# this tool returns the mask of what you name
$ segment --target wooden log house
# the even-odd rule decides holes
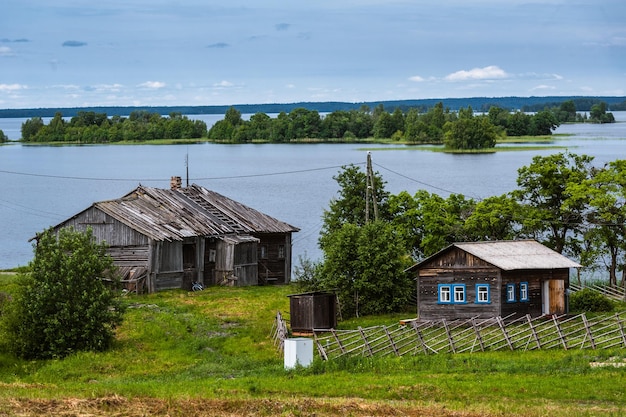
[[[190,289],[195,281],[207,285],[213,284],[237,286],[267,284],[288,284],[291,278],[292,235],[298,228],[195,184],[182,189],[180,177],[172,177],[170,189],[151,188],[141,185],[121,198],[96,203],[54,227],[55,231],[68,226],[80,231],[91,227],[97,242],[107,242],[109,253],[129,288],[151,292],[177,288]]]
[[[497,316],[513,318],[528,314],[532,317],[568,313],[569,269],[581,267],[577,263],[533,240],[522,240],[518,241],[506,241],[455,243],[409,268],[416,276],[417,286],[418,316],[420,320],[488,318]]]

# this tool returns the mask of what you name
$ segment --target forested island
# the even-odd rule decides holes
[[[248,120],[244,120],[241,111],[232,106],[227,109],[223,119],[216,122],[209,130],[203,121],[192,120],[180,113],[171,113],[166,116],[144,110],[133,110],[128,117],[116,116],[108,117],[106,113],[99,113],[92,111],[80,111],[67,122],[60,111],[46,125],[40,117],[32,117],[22,124],[22,141],[32,143],[99,143],[138,142],[160,140],[187,140],[200,139],[226,143],[245,143],[258,142],[281,143],[298,141],[351,142],[367,140],[386,141],[410,144],[444,144],[446,148],[466,150],[493,148],[499,138],[507,137],[550,135],[561,123],[579,122],[610,123],[616,121],[605,102],[598,102],[592,105],[589,114],[578,112],[575,100],[567,100],[557,106],[530,113],[519,110],[514,112],[498,106],[492,106],[485,112],[475,113],[471,106],[454,111],[439,102],[428,109],[395,107],[391,112],[381,104],[373,108],[363,105],[359,109],[336,110],[323,115],[317,110],[311,110],[303,107],[294,109],[288,113],[281,111],[276,117],[260,112],[254,113]]]

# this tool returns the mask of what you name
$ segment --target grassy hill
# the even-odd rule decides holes
[[[305,415],[328,416],[402,415],[411,416],[580,416],[621,415],[626,409],[626,368],[590,368],[590,362],[617,356],[626,358],[626,350],[598,351],[587,350],[567,351],[497,352],[451,355],[422,355],[373,359],[356,358],[324,362],[316,358],[312,367],[285,371],[282,356],[269,337],[276,311],[288,314],[288,295],[298,291],[293,286],[239,288],[214,287],[198,292],[170,291],[141,296],[127,295],[128,310],[113,349],[104,353],[79,353],[62,360],[22,361],[0,352],[0,416],[69,415],[169,416],[214,415],[300,416]],[[394,323],[410,314],[341,321],[342,328]],[[0,293],[10,293],[14,288],[14,276],[0,274]]]

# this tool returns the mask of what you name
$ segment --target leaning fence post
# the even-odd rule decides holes
[[[393,339],[386,326],[383,326],[383,328],[386,334],[392,348],[396,356],[400,356],[397,348]]]
[[[326,352],[320,341],[317,336],[317,332],[314,330],[313,329],[313,334],[316,345],[317,345],[318,351],[322,359],[326,361],[328,360],[328,357]]]
[[[480,345],[481,351],[484,351],[484,345],[481,334],[480,335],[480,330],[476,324],[476,322],[474,318],[471,319],[471,320],[477,339],[478,340]]]
[[[365,347],[366,347],[370,357],[373,356],[373,352],[365,334],[361,326],[359,326],[358,329],[363,339]]]
[[[449,341],[449,345],[453,353],[456,353],[456,349],[454,343],[453,338],[446,320],[444,319],[443,318],[442,322],[447,335]]]
[[[557,319],[556,315],[552,315],[553,321],[558,333],[562,344],[565,350],[568,350],[567,342],[563,333],[561,327],[558,322]]]
[[[624,326],[620,318],[619,313],[616,313],[616,317],[618,325],[619,326],[622,339],[624,346],[625,348],[626,346],[626,336],[624,330]]]
[[[532,319],[530,314],[527,314],[526,317],[533,337],[536,343],[538,349],[541,349],[541,343],[536,330],[533,324]]]
[[[346,353],[345,349],[334,328],[333,327],[330,331],[339,347],[343,355],[344,354]]]
[[[591,344],[592,349],[596,350],[596,346],[595,341],[591,332],[590,326],[587,319],[585,313],[581,314],[581,315],[584,325],[586,331],[586,335],[589,339]],[[583,339],[583,344],[581,344],[581,350],[584,346],[584,341]]]
[[[422,335],[419,329],[419,327],[417,323],[413,321],[412,325],[417,335],[418,339],[418,341],[423,350],[424,354],[428,354],[427,346],[426,345]]]
[[[511,351],[513,351],[514,347],[506,330],[506,328],[503,320],[501,316],[497,316],[496,319],[504,338],[506,341]]]

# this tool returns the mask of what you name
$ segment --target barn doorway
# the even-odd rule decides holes
[[[565,281],[561,279],[544,280],[542,290],[543,294],[542,311],[543,315],[560,315],[566,313]]]

